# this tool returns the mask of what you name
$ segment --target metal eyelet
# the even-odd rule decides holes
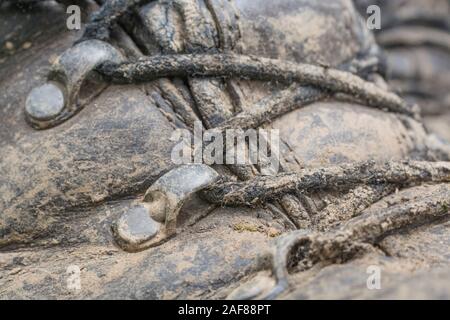
[[[124,250],[130,252],[135,252],[159,245],[166,241],[175,235],[177,231],[177,218],[180,210],[186,200],[193,194],[205,188],[218,180],[219,176],[217,172],[209,166],[201,164],[195,164],[191,165],[184,165],[170,171],[157,180],[147,191],[142,202],[137,204],[124,213],[112,227],[113,234],[117,244]]]
[[[124,61],[123,55],[113,46],[105,42],[98,40],[87,40],[76,45],[67,50],[57,59],[47,77],[47,83],[39,87],[34,88],[28,95],[25,106],[25,112],[27,120],[35,129],[44,129],[53,127],[65,121],[73,116],[83,108],[85,104],[101,91],[107,84],[102,80],[100,75],[94,71],[97,66],[106,61],[111,61],[117,63]]]

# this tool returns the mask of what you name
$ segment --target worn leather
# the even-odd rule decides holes
[[[0,298],[127,298],[150,299],[225,297],[240,280],[255,271],[258,266],[258,256],[268,249],[273,238],[294,228],[285,215],[268,208],[213,208],[196,197],[184,207],[179,224],[180,233],[164,245],[135,254],[125,253],[115,246],[110,229],[112,222],[160,176],[175,166],[169,157],[174,142],[169,139],[173,130],[184,126],[171,108],[158,81],[143,85],[110,85],[72,119],[52,129],[37,132],[25,123],[23,110],[27,94],[34,87],[43,83],[51,61],[73,43],[82,33],[67,31],[55,17],[61,16],[61,9],[21,13],[25,18],[32,16],[54,21],[60,25],[57,31],[41,30],[30,48],[5,57],[0,67],[0,225]],[[220,33],[209,8],[200,0],[205,31],[211,35],[196,47],[187,42],[182,29],[163,23],[162,28],[171,28],[173,42],[159,44],[148,22],[166,8],[170,19],[177,19],[171,1],[158,1],[142,8],[135,23],[142,28],[136,31],[135,41],[143,54],[205,50],[226,44],[226,50],[294,61],[337,66],[349,61],[373,43],[360,21],[351,1],[341,0],[330,2],[307,0],[284,0],[275,2],[267,0],[237,0],[232,2],[239,17],[239,35],[230,35],[227,41],[218,41]],[[269,126],[280,129],[283,146],[283,155],[290,170],[371,159],[379,160],[400,159],[423,150],[426,134],[421,123],[360,105],[331,101],[325,101],[293,112],[276,120]],[[195,79],[189,83],[193,100],[206,99],[210,89],[217,93],[226,115],[231,116],[236,108],[236,99],[222,89],[221,80],[199,81]],[[238,104],[244,110],[263,97],[280,88],[278,84],[233,80],[233,86],[238,89]],[[71,264],[82,267],[82,290],[74,293],[66,288],[66,270]],[[178,90],[186,89],[187,83],[169,79]],[[223,5],[218,1],[212,1],[213,7]],[[315,201],[327,199],[322,193]]]

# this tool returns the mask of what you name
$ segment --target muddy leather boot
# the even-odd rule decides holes
[[[83,31],[66,30],[64,5],[40,1],[24,11],[4,1],[0,13],[2,26],[20,25],[24,31],[11,38],[0,29],[5,50],[0,63],[0,298],[113,299],[323,298],[402,298],[407,297],[449,298],[450,225],[448,221],[448,149],[430,138],[415,110],[392,93],[380,74],[382,67],[379,49],[351,1],[279,0],[164,0],[150,1],[125,10],[109,31],[99,28],[82,39]],[[206,128],[216,128],[238,117],[254,120],[260,109],[270,107],[256,127],[280,132],[280,174],[262,177],[259,166],[211,165],[176,165],[171,156],[177,141],[172,138],[176,129],[192,130],[197,120]],[[193,59],[198,55],[207,56],[196,64],[207,63],[210,56],[224,56],[250,64],[268,57],[259,66],[274,78],[252,75],[253,68],[234,69],[231,75],[203,75],[181,70],[175,75],[117,83],[100,67],[138,61],[143,57],[187,56]],[[311,177],[309,187],[292,189],[266,197],[243,191],[242,198],[249,197],[249,203],[214,201],[212,191],[233,182],[251,185],[257,179],[278,179],[283,172]],[[335,185],[326,184],[339,172],[349,175],[386,163],[391,169],[380,169],[381,173],[350,177]],[[370,265],[381,268],[383,282],[380,290],[368,290],[367,278]],[[313,76],[282,78],[288,71],[299,69],[322,74],[319,78]],[[95,2],[83,3],[85,15],[90,15],[100,9]],[[281,64],[287,64],[284,74],[273,72]],[[27,24],[31,20],[44,23]]]

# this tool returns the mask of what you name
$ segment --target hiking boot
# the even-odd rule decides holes
[[[448,277],[449,247],[448,209],[450,150],[427,134],[416,108],[393,93],[381,75],[383,67],[379,48],[351,1],[269,0],[177,0],[141,1],[108,1],[100,8],[93,2],[83,3],[91,18],[80,32],[66,30],[65,21],[53,18],[65,13],[65,6],[52,4],[52,10],[38,9],[50,5],[42,0],[26,10],[16,10],[14,4],[5,4],[3,24],[23,23],[24,32],[17,43],[32,42],[31,46],[2,56],[0,90],[0,272],[1,298],[122,299],[317,298],[328,297],[324,291],[337,298],[357,298],[410,297],[425,281],[428,286],[438,282],[440,291],[423,291],[427,298],[450,297],[450,291],[443,277]],[[199,122],[201,130],[262,129],[279,136],[279,141],[268,140],[279,166],[266,171],[264,164],[174,163],[173,154],[183,133],[194,131]],[[367,269],[375,265],[383,270],[382,290],[367,290]],[[27,21],[52,21],[55,30],[39,24],[31,28]]]

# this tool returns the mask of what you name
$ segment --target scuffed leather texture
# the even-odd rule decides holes
[[[32,47],[6,58],[0,66],[2,77],[0,84],[0,234],[0,298],[129,298],[134,299],[223,298],[243,278],[254,272],[258,265],[258,257],[268,249],[272,238],[293,229],[284,216],[266,208],[212,208],[196,197],[183,210],[180,221],[180,234],[159,247],[135,254],[124,253],[115,246],[110,231],[111,223],[160,176],[174,166],[169,156],[174,142],[169,140],[173,129],[184,126],[174,114],[158,82],[142,85],[110,86],[102,92],[77,115],[58,127],[44,131],[34,131],[24,120],[23,108],[27,94],[34,87],[43,83],[51,61],[73,43],[82,34],[68,31],[61,24],[57,31],[49,32],[44,28]],[[269,0],[237,0],[232,2],[239,15],[240,36],[233,40],[232,50],[243,53],[337,67],[367,49],[366,34],[351,1]],[[401,158],[423,147],[425,132],[420,124],[412,120],[407,124],[396,116],[357,105],[327,101],[291,113],[275,121],[271,126],[281,129],[282,150],[290,169],[343,163],[356,160]],[[154,36],[145,19],[166,6],[171,7],[171,1],[158,1],[141,10],[135,40],[145,54],[165,52],[151,40]],[[233,80],[239,91],[239,102],[243,109],[279,88],[278,84]],[[74,264],[81,268],[82,290],[74,293],[66,287],[66,269]],[[230,116],[236,107],[233,100],[216,85]],[[175,31],[170,46],[181,52],[188,50],[181,43],[184,37]],[[40,14],[53,21],[62,14],[58,9],[53,12],[23,13],[24,16]],[[208,10],[202,7],[213,37],[217,31]],[[327,195],[316,196],[315,201],[327,200]],[[201,92],[203,83],[194,85]],[[175,28],[168,23],[163,28]]]

